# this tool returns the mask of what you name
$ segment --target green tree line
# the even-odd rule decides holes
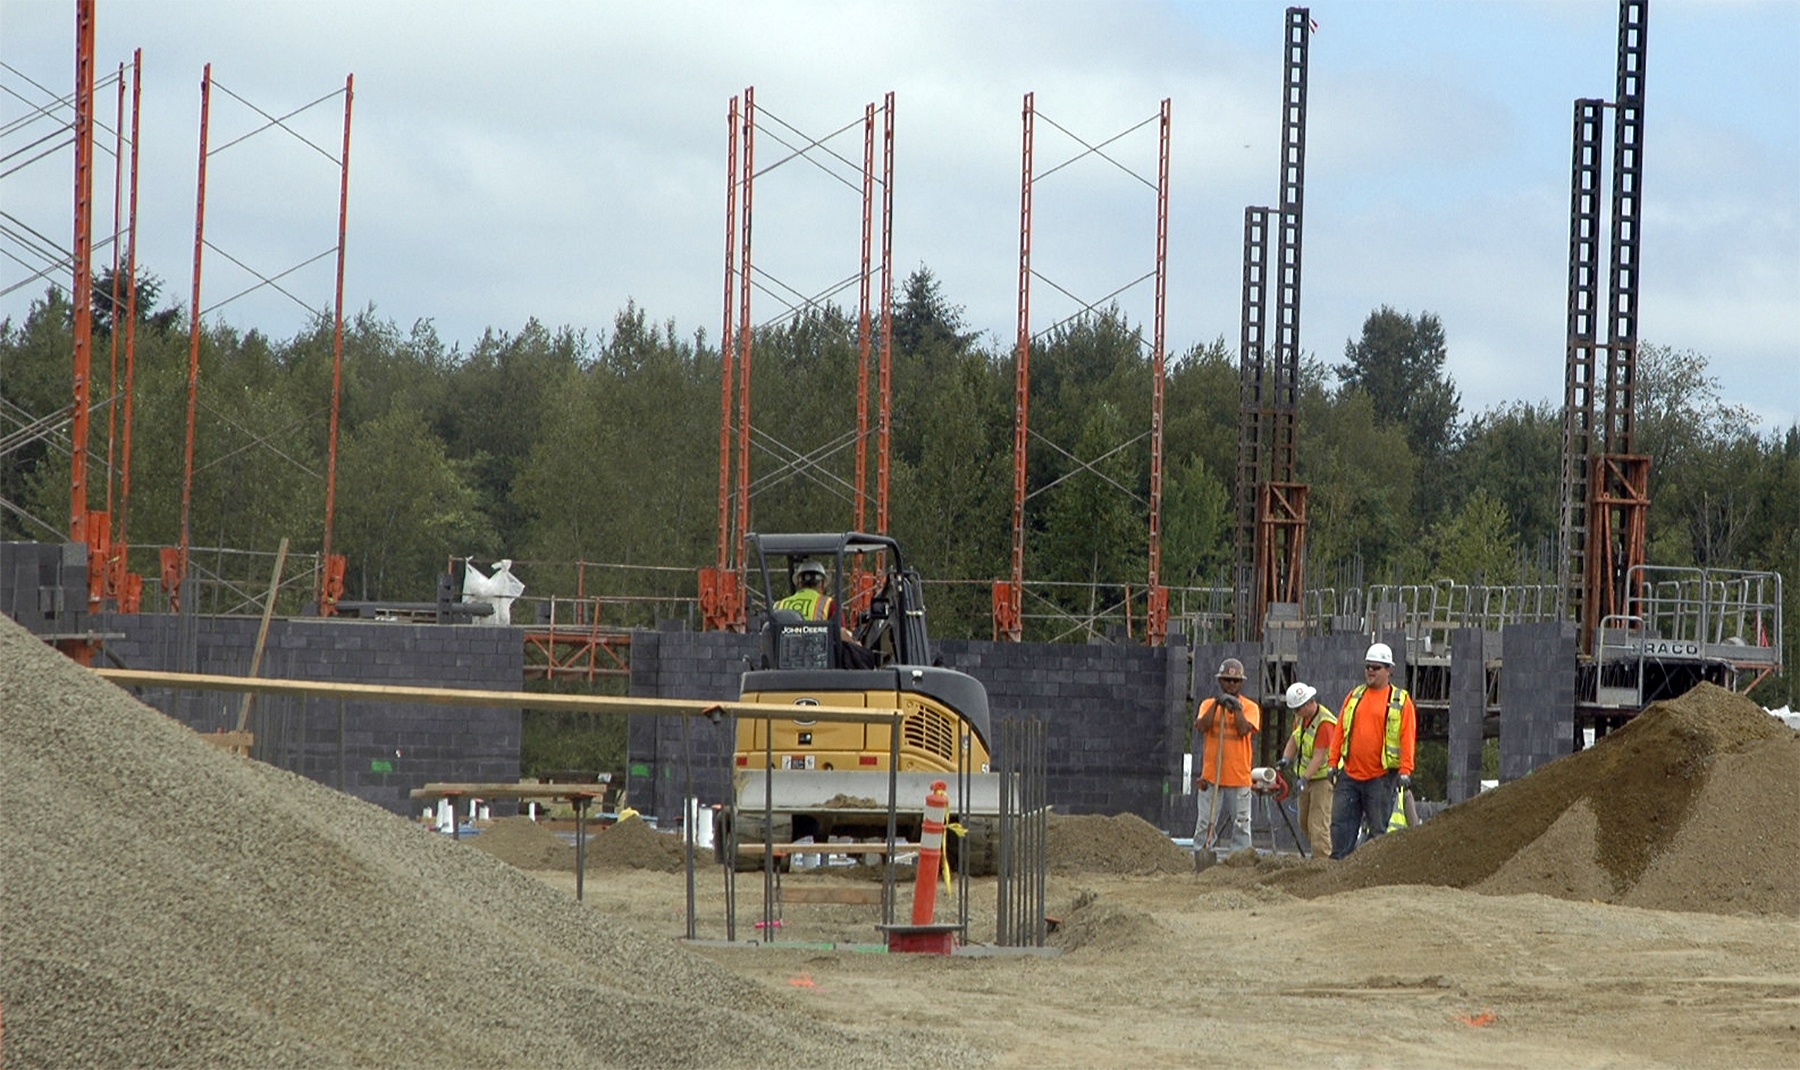
[[[713,563],[717,548],[721,359],[716,343],[628,304],[606,329],[549,328],[533,319],[514,332],[491,329],[471,346],[445,345],[427,320],[404,330],[368,311],[347,322],[334,548],[348,557],[347,598],[429,601],[450,557],[674,567],[610,581],[609,593],[694,596],[697,568]],[[1310,489],[1309,582],[1554,582],[1562,422],[1558,404],[1520,399],[1468,414],[1446,369],[1449,340],[1436,315],[1376,308],[1336,363],[1307,359],[1299,387],[1299,475]],[[1010,574],[1014,365],[1012,349],[972,332],[930,271],[920,267],[895,295],[890,529],[930,580],[933,612],[940,635],[987,636],[991,581]],[[1026,576],[1074,616],[1141,592],[1147,567],[1152,359],[1142,328],[1115,310],[1072,321],[1032,348]],[[314,549],[322,538],[332,356],[332,324],[323,316],[286,340],[210,324],[203,331],[191,531],[194,544],[270,550],[282,536]],[[1703,355],[1644,343],[1639,354],[1637,450],[1652,457],[1649,557],[1654,564],[1769,570],[1800,577],[1800,428],[1760,435],[1749,413],[1724,401]],[[841,530],[853,525],[858,331],[854,315],[828,306],[756,331],[753,349],[752,530]],[[1169,355],[1165,384],[1162,582],[1175,588],[1226,585],[1233,550],[1239,392],[1236,353],[1220,338]],[[140,289],[130,530],[134,546],[171,545],[178,540],[189,341],[184,312],[158,306],[159,281],[147,275]],[[69,405],[72,316],[68,296],[52,288],[20,321],[0,320],[0,388],[7,430]],[[46,438],[0,456],[0,497],[24,507],[0,513],[0,539],[57,540],[67,511],[69,459]],[[105,398],[113,329],[109,279],[96,282],[95,398]],[[534,595],[575,593],[575,570],[541,565],[524,576]],[[90,443],[103,456],[109,411],[97,401]],[[1791,701],[1787,677],[1757,692],[1766,701]],[[94,476],[88,504],[100,508],[104,475]],[[1785,618],[1800,622],[1790,585]],[[867,483],[876,480],[871,426]]]

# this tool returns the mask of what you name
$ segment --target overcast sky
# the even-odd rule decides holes
[[[1093,143],[1130,130],[1173,99],[1167,343],[1171,352],[1238,333],[1243,207],[1277,200],[1284,9],[1280,3],[634,3],[169,2],[100,0],[97,39],[102,75],[144,50],[140,258],[185,305],[191,281],[200,72],[211,61],[216,85],[275,116],[340,91],[290,122],[323,153],[275,129],[220,150],[265,120],[219,89],[211,113],[205,306],[254,283],[225,253],[273,275],[335,245],[344,76],[355,80],[346,304],[408,326],[429,318],[445,341],[468,347],[488,328],[516,332],[529,318],[603,333],[628,299],[685,334],[716,339],[721,318],[727,102],[752,85],[766,122],[757,162],[773,163],[777,122],[815,139],[849,126],[827,146],[860,163],[863,106],[896,92],[894,257],[898,276],[928,265],[970,325],[1005,346],[1016,330],[1021,96],[1035,92],[1039,174],[1080,151],[1055,125]],[[1305,351],[1333,364],[1374,307],[1439,315],[1467,413],[1511,401],[1562,398],[1572,100],[1614,96],[1618,6],[1611,2],[1383,3],[1319,3],[1310,66],[1301,337]],[[1770,431],[1800,418],[1800,3],[1656,0],[1648,16],[1640,338],[1706,354],[1727,398],[1750,406]],[[1131,174],[1091,156],[1038,182],[1034,229],[1034,325],[1045,326],[1077,307],[1049,283],[1095,300],[1153,268],[1155,195]],[[0,212],[68,245],[71,150],[19,168],[49,124],[9,125],[72,86],[74,3],[2,0],[0,41]],[[756,264],[801,292],[821,292],[859,266],[860,197],[820,169],[794,161],[757,180]],[[227,304],[214,315],[287,338],[307,317],[290,299],[266,291]],[[1130,172],[1155,181],[1154,122],[1108,149]],[[331,256],[283,280],[310,307],[330,306]],[[28,276],[18,241],[0,234],[0,289]],[[112,163],[103,155],[95,188],[102,232],[111,232]],[[1147,324],[1154,295],[1146,283],[1120,294],[1125,313]],[[19,316],[40,284],[0,297],[0,315]],[[117,94],[104,88],[99,114],[110,129]],[[759,323],[779,312],[772,296],[757,297]]]

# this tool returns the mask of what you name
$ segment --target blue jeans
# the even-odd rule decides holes
[[[1357,846],[1359,831],[1370,837],[1385,833],[1393,810],[1398,781],[1398,773],[1391,771],[1384,775],[1370,780],[1357,780],[1340,773],[1333,797],[1331,858],[1340,860],[1352,853]]]

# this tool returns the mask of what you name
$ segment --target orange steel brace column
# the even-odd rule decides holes
[[[138,208],[139,142],[141,107],[141,49],[134,51],[128,240],[126,256],[125,341],[125,372],[120,459],[120,487],[117,514],[117,530],[108,564],[107,586],[121,613],[137,613],[141,605],[142,577],[130,572],[128,566],[128,525],[131,487],[135,376],[135,340],[137,320],[136,243]],[[114,330],[116,335],[119,319],[115,305]]]
[[[317,603],[321,617],[332,617],[343,594],[345,563],[343,556],[333,554],[334,509],[342,390],[343,304],[347,220],[348,176],[354,85],[354,74],[346,77],[342,147],[340,162],[340,199],[335,286],[332,393],[330,406],[325,511],[321,556],[322,573],[318,578]]]
[[[1168,626],[1168,593],[1160,579],[1161,529],[1164,465],[1164,418],[1166,273],[1170,155],[1171,100],[1166,98],[1161,102],[1157,211],[1153,352],[1153,386],[1152,395],[1147,608],[1146,613],[1146,640],[1150,646],[1162,645],[1166,641]]]
[[[92,299],[91,270],[91,200],[92,184],[94,0],[81,0],[77,5],[76,39],[75,154],[73,236],[73,391],[70,520],[70,541],[92,544],[87,506],[88,448],[90,405]],[[95,562],[90,554],[90,610],[99,591],[93,575]]]
[[[208,127],[211,84],[211,66],[209,62],[204,66],[202,83],[196,197],[196,219],[191,300],[189,365],[181,506],[177,547],[161,550],[162,584],[169,598],[171,609],[178,612],[182,609],[183,586],[186,580],[191,539],[191,512],[201,332],[201,295],[204,237],[206,172],[208,155]]]
[[[869,432],[869,386],[872,349],[871,296],[871,259],[873,240],[874,155],[875,105],[871,102],[865,106],[862,173],[861,262],[859,278],[857,421],[853,531],[863,531],[867,512],[867,459]],[[859,565],[857,580],[852,586],[860,593],[862,587]]]
[[[996,582],[993,595],[994,632],[996,640],[1021,641],[1024,549],[1024,510],[1026,494],[1030,339],[1030,267],[1033,168],[1034,96],[1029,92],[1023,98],[1022,121],[1021,215],[1018,281],[1018,327],[1016,357],[1014,451],[1014,500],[1010,580]]]
[[[115,572],[115,549],[111,539],[114,505],[117,416],[119,388],[120,281],[120,223],[123,213],[125,101],[126,97],[125,67],[122,63],[117,68],[114,162],[114,191],[112,223],[111,277],[108,310],[110,319],[108,401],[107,410],[105,512],[90,513],[90,528],[97,525],[104,534],[90,546],[90,610],[101,608],[107,599],[115,596],[112,580]]]
[[[876,533],[887,534],[889,529],[889,485],[891,438],[892,359],[892,262],[893,172],[895,116],[895,93],[889,90],[884,97],[881,268],[881,331],[878,397],[878,427]]]
[[[738,232],[737,209],[739,128],[739,99],[733,96],[728,110],[728,159],[726,201],[722,329],[719,349],[722,380],[719,446],[718,523],[717,559],[713,567],[700,569],[698,585],[703,631],[725,630],[741,619],[742,607],[737,575],[732,568],[731,540],[732,406],[734,391],[734,364],[736,358],[733,303]]]
[[[755,117],[754,87],[744,90],[742,181],[741,249],[739,282],[740,300],[737,339],[739,359],[738,477],[736,539],[739,574],[747,565],[744,559],[749,522],[752,329],[752,224],[754,173]],[[740,601],[735,618],[728,627],[741,632],[745,627],[744,607]]]

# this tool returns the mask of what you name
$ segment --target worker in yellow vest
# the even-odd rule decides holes
[[[1317,689],[1303,682],[1295,682],[1285,693],[1285,703],[1297,719],[1277,766],[1288,774],[1299,795],[1299,824],[1306,837],[1311,855],[1329,854],[1331,846],[1332,785],[1329,780],[1331,768],[1327,760],[1338,731],[1338,718],[1330,709],[1317,701]]]
[[[1417,717],[1413,700],[1405,689],[1392,683],[1394,664],[1392,650],[1386,643],[1373,643],[1365,655],[1365,682],[1351,690],[1343,703],[1338,740],[1333,742],[1330,759],[1335,779],[1332,826],[1332,859],[1343,859],[1354,851],[1361,835],[1371,837],[1386,833],[1399,790],[1410,787],[1414,763]]]

